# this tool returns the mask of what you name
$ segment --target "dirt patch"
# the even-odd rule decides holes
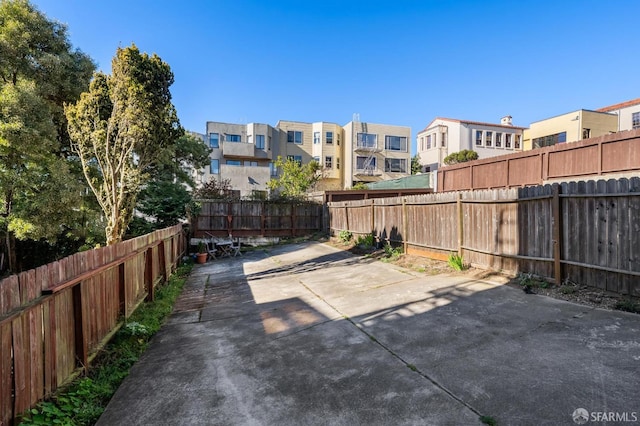
[[[531,275],[522,274],[517,276],[475,268],[469,268],[463,271],[456,271],[446,262],[423,257],[403,254],[395,255],[390,255],[390,250],[379,249],[374,247],[358,246],[354,241],[344,242],[334,237],[322,242],[339,249],[385,262],[394,264],[401,267],[430,275],[444,274],[469,276],[478,279],[490,279],[495,282],[503,283],[523,291],[528,294],[537,294],[588,306],[611,310],[623,310],[640,314],[640,299],[606,292],[598,289],[570,282],[566,282],[559,286],[554,285]]]

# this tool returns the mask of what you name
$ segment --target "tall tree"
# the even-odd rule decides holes
[[[141,54],[136,45],[125,48],[118,48],[112,63],[112,75],[95,73],[88,92],[82,94],[78,102],[65,108],[72,147],[79,157],[85,177],[107,218],[106,235],[107,245],[121,241],[131,219],[139,192],[150,178],[150,172],[162,164],[168,163],[175,151],[176,141],[184,132],[179,123],[169,90],[174,78],[169,66],[156,55]]]
[[[414,175],[422,171],[422,166],[420,163],[420,157],[418,153],[415,154],[415,155],[411,157],[411,174]]]
[[[268,183],[268,187],[273,191],[279,191],[280,195],[285,198],[298,199],[304,198],[307,192],[313,188],[320,178],[322,178],[321,167],[315,160],[303,165],[292,159],[283,160],[279,155],[274,165],[280,170],[280,177],[271,179]]]
[[[63,103],[75,100],[88,84],[94,65],[90,58],[77,50],[73,51],[67,36],[65,26],[49,19],[25,0],[0,0],[0,197],[0,229],[4,242],[3,252],[8,254],[10,271],[16,271],[14,237],[53,240],[65,224],[73,221],[75,201],[82,193],[71,173],[73,163],[63,155],[65,143],[68,139],[64,124]]]
[[[176,141],[173,157],[168,162],[157,164],[152,173],[153,179],[146,184],[139,195],[137,209],[152,220],[145,229],[158,229],[177,224],[181,220],[187,218],[189,214],[195,210],[192,192],[195,187],[194,177],[191,171],[202,169],[210,163],[209,155],[212,150],[201,139],[189,134],[185,134]]]

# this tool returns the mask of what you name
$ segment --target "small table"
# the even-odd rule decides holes
[[[233,241],[229,240],[224,240],[226,241],[217,241],[215,242],[216,248],[220,250],[220,257],[231,257],[232,253],[232,249]]]

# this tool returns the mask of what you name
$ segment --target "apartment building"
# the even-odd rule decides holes
[[[350,122],[343,126],[328,122],[304,122],[281,120],[274,127],[260,123],[240,124],[207,122],[207,131],[203,139],[213,149],[209,168],[200,172],[198,179],[203,182],[213,179],[229,179],[232,187],[242,196],[265,196],[268,192],[267,182],[278,174],[274,162],[278,156],[305,164],[315,159],[322,167],[322,177],[315,190],[334,190],[347,189],[359,182],[372,182],[402,177],[410,175],[410,145],[411,131],[409,127],[370,123]]]
[[[618,126],[618,131],[631,130],[640,128],[640,98],[635,99],[598,109],[597,112],[614,114],[617,116]]]
[[[393,125],[370,123],[358,121],[352,121],[343,126],[345,145],[344,189],[348,189],[359,183],[367,183],[400,178],[411,175],[411,160],[410,147],[411,131],[410,127]]]
[[[267,183],[275,173],[273,166],[273,159],[277,157],[280,144],[280,132],[270,125],[257,123],[243,124],[238,124],[215,122],[207,122],[204,140],[212,149],[209,168],[201,171],[199,178],[202,183],[214,179],[229,179],[233,189],[243,196],[265,197],[268,192]]]
[[[478,153],[479,158],[486,158],[521,151],[524,127],[513,126],[511,116],[504,116],[499,124],[437,117],[417,135],[417,148],[423,172],[434,172],[444,164],[444,159],[450,154],[464,150],[472,150]]]
[[[561,143],[572,142],[617,132],[618,130],[618,115],[612,113],[582,109],[574,111],[531,123],[530,127],[524,133],[524,149],[527,150],[550,146]]]

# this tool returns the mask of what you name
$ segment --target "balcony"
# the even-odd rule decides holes
[[[377,144],[368,143],[364,143],[358,142],[358,143],[355,147],[354,151],[359,152],[370,152],[368,153],[375,152],[380,152],[383,150],[379,148],[378,148]]]
[[[261,149],[257,149],[254,144],[250,143],[234,142],[226,142],[222,144],[222,154],[224,158],[258,159],[270,159],[271,157],[270,153]]]
[[[360,168],[356,169],[354,175],[357,176],[380,176],[383,174],[375,167],[363,167],[365,168]]]

